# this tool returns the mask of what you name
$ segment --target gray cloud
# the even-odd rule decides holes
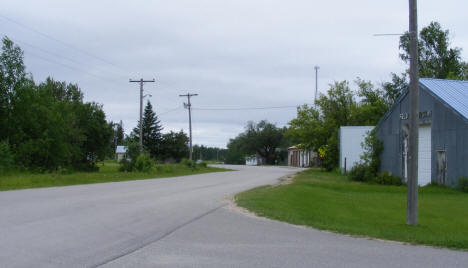
[[[127,133],[135,126],[138,115],[138,85],[128,83],[129,78],[156,78],[158,82],[145,85],[145,90],[153,95],[151,100],[158,114],[182,106],[183,99],[177,96],[188,91],[199,93],[193,100],[194,107],[245,107],[298,105],[312,102],[314,95],[314,66],[319,64],[319,89],[324,93],[332,81],[345,79],[352,81],[358,76],[379,83],[389,79],[390,72],[402,72],[406,67],[398,58],[398,37],[372,37],[374,33],[403,32],[407,29],[408,1],[385,1],[363,0],[353,1],[257,0],[217,1],[213,0],[185,1],[35,1],[3,1],[1,14],[100,58],[95,58],[12,23],[0,17],[0,33],[62,56],[57,57],[22,43],[28,69],[39,82],[48,76],[76,83],[84,90],[86,100],[102,103],[109,119],[115,121],[123,120]],[[265,119],[284,125],[295,116],[295,109],[279,110],[231,111],[194,111],[194,142],[209,145],[224,146],[229,139],[242,131],[247,121]],[[432,20],[436,20],[453,33],[453,45],[467,48],[466,20],[465,11],[468,5],[465,1],[445,1],[443,6],[438,0],[419,2],[420,27],[426,25]],[[187,112],[182,108],[160,116],[165,131],[187,129]],[[463,56],[468,58],[465,50]]]

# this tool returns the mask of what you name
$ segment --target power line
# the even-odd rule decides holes
[[[109,82],[109,81],[102,77],[94,74],[72,66],[52,60],[48,58],[43,57],[31,52],[28,52],[29,55],[33,56],[48,62],[62,66],[70,69],[84,73],[91,76],[95,77],[104,81]]]
[[[61,55],[57,53],[51,51],[23,41],[16,39],[8,38],[11,40],[17,43],[22,44],[40,51],[44,53],[48,54],[57,58],[61,58],[81,66],[81,65],[85,65],[85,63],[78,61],[70,57]],[[114,74],[122,76],[124,76],[120,74],[114,73]],[[101,71],[103,70],[98,70]]]
[[[15,24],[44,37],[48,39],[52,40],[72,49],[88,56],[99,60],[100,61],[113,66],[121,70],[125,70],[124,69],[113,63],[109,61],[98,56],[92,54],[82,49],[76,47],[72,45],[53,37],[53,36],[47,34],[33,28],[0,14],[0,18],[1,17],[5,20],[9,21],[11,23]]]
[[[157,116],[159,116],[167,114],[178,110],[184,107],[181,106],[179,106],[173,109],[168,110],[158,114]]]
[[[195,110],[217,111],[230,111],[249,110],[261,110],[280,109],[286,109],[297,108],[297,106],[271,106],[269,107],[252,107],[226,108],[192,108]]]

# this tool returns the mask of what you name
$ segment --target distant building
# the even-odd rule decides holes
[[[364,142],[367,135],[375,126],[342,126],[339,130],[339,165],[343,174],[350,170],[358,163],[360,162],[360,158],[364,151],[362,147],[362,143]]]
[[[116,149],[115,153],[115,157],[116,161],[120,162],[123,159],[127,159],[127,153],[128,149],[127,146],[117,146]]]
[[[260,155],[256,154],[257,155],[253,155],[246,157],[245,158],[245,164],[249,166],[256,166],[263,165],[265,162],[263,158]]]
[[[419,85],[419,137],[418,160],[418,184],[422,186],[431,183],[436,183],[451,186],[455,185],[459,177],[468,175],[468,81],[459,81],[421,78]],[[380,121],[377,126],[377,137],[384,143],[384,150],[381,156],[381,171],[388,171],[400,177],[406,182],[408,175],[407,161],[408,157],[409,113],[409,95],[407,89],[400,96]]]
[[[314,163],[316,162],[317,154],[308,150],[297,148],[301,146],[297,145],[299,146],[293,146],[288,148],[288,166],[301,167],[310,167],[315,165]]]

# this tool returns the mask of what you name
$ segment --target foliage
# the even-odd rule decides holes
[[[135,170],[141,172],[147,172],[151,171],[152,167],[153,167],[154,163],[149,154],[145,153],[143,153],[138,156],[135,162],[134,167]]]
[[[384,92],[385,101],[388,107],[392,107],[391,106],[397,99],[403,91],[409,87],[408,81],[406,73],[402,73],[399,77],[396,73],[391,73],[391,82],[386,82],[382,83],[382,88]]]
[[[349,178],[354,181],[364,181],[368,182],[373,181],[382,184],[386,184],[397,185],[401,184],[401,180],[397,177],[392,175],[385,172],[378,175],[378,171],[380,167],[380,156],[383,151],[383,143],[377,138],[376,133],[376,128],[369,132],[364,141],[361,145],[363,147],[364,151],[363,155],[361,155],[361,162],[353,167],[350,171],[348,175]]]
[[[243,144],[243,139],[242,141],[241,135],[240,135],[233,139],[230,139],[227,145],[227,153],[226,157],[225,162],[229,164],[236,164],[240,165],[241,164],[245,164],[245,155],[242,148]]]
[[[7,36],[2,39],[2,47],[0,55],[0,129],[2,130],[0,133],[0,141],[5,139],[8,141],[12,132],[10,128],[11,118],[13,114],[12,111],[12,107],[16,99],[16,92],[22,87],[30,81],[26,78],[25,66],[23,60],[23,52],[20,47],[14,44]]]
[[[466,176],[462,176],[457,179],[457,188],[464,192],[467,192],[468,194],[468,177]]]
[[[209,147],[202,145],[194,145],[193,148],[193,158],[194,160],[215,161],[219,161],[224,162],[226,158],[227,151],[228,150],[215,147]]]
[[[386,171],[378,174],[374,178],[374,182],[379,183],[377,184],[390,185],[400,186],[402,185],[402,181],[401,178],[389,172]]]
[[[125,158],[124,158],[120,160],[119,165],[119,171],[122,172],[131,172],[133,170],[133,166],[132,162],[128,160]]]
[[[288,147],[286,146],[284,137],[285,129],[279,128],[275,125],[265,120],[263,120],[258,123],[252,122],[248,122],[245,131],[237,136],[235,139],[231,139],[228,145],[228,157],[227,159],[228,163],[236,163],[243,164],[245,161],[244,157],[248,155],[258,154],[260,157],[264,158],[267,164],[273,165],[282,161],[282,157],[280,148]]]
[[[364,152],[361,158],[363,164],[369,168],[369,172],[374,176],[376,175],[380,167],[381,163],[380,157],[382,153],[384,148],[383,146],[383,142],[378,139],[376,133],[377,135],[377,129],[375,128],[370,131],[366,137],[364,143],[360,145],[363,147]]]
[[[350,170],[348,174],[348,178],[353,181],[369,182],[373,180],[374,179],[374,175],[370,172],[369,167],[363,163],[358,163]]]
[[[172,159],[177,162],[181,161],[181,159],[188,156],[189,152],[189,146],[188,148],[189,139],[187,135],[181,130],[180,132],[174,132],[172,131],[162,135],[161,153],[159,159],[167,160]]]
[[[183,159],[181,162],[183,165],[189,168],[193,169],[197,169],[198,167],[195,161],[187,159]]]
[[[1,141],[0,144],[0,172],[5,173],[3,172],[7,172],[13,169],[14,165],[13,159],[14,161],[13,155],[10,150],[8,143],[5,141]]]
[[[199,167],[203,168],[207,168],[208,167],[208,163],[206,162],[202,162],[198,164],[199,166]]]
[[[95,170],[97,161],[103,160],[109,149],[112,133],[111,127],[107,122],[101,104],[83,102],[83,94],[77,85],[54,81],[51,77],[39,84],[35,84],[33,80],[26,76],[23,60],[23,53],[19,47],[13,44],[8,38],[4,38],[0,60],[0,129],[1,127],[0,138],[6,140],[14,157],[15,164],[31,170],[48,171],[54,171],[67,169],[88,170]]]
[[[418,47],[419,49],[419,75],[422,77],[446,79],[463,79],[465,74],[464,66],[467,64],[461,61],[461,49],[456,47],[450,49],[449,30],[443,30],[441,25],[437,22],[431,22],[429,25],[421,29]],[[400,38],[400,48],[404,51],[400,54],[400,58],[404,61],[408,63],[410,58],[409,51],[409,34],[408,32]]]
[[[144,110],[142,126],[143,130],[143,140],[142,138],[143,145],[143,149],[149,153],[151,157],[156,158],[161,157],[161,147],[163,138],[161,133],[162,127],[159,120],[154,111],[150,101],[148,101],[146,105]],[[136,126],[131,134],[132,139],[135,141],[139,141],[140,128],[139,127],[139,120]]]

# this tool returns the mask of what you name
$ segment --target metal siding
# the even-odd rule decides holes
[[[432,117],[421,119],[420,123],[430,123],[432,128],[431,163],[431,180],[435,182],[437,179],[437,150],[446,150],[447,168],[447,185],[455,186],[458,176],[468,176],[468,82],[431,79],[421,79],[420,96],[420,111],[432,111]],[[384,142],[384,151],[381,157],[382,162],[381,167],[381,171],[386,170],[393,173],[398,176],[402,177],[402,153],[401,149],[402,143],[402,138],[401,133],[403,124],[407,124],[408,120],[401,120],[399,116],[402,113],[408,113],[408,95],[404,95],[392,108],[378,125],[377,137]]]
[[[439,79],[421,78],[419,83],[424,86],[431,92],[439,98],[447,105],[466,119],[468,119],[468,81],[464,81],[448,80]]]

